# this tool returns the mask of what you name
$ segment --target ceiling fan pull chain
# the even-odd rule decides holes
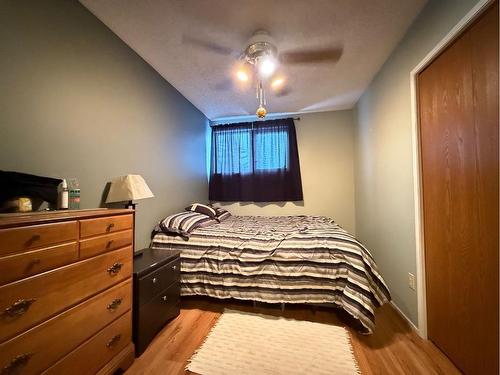
[[[256,112],[257,117],[259,118],[263,118],[267,115],[267,111],[264,106],[265,100],[263,86],[262,80],[259,80],[256,86],[257,88],[257,98],[259,102],[259,107]]]
[[[262,108],[264,100],[263,96],[263,92],[262,81],[259,81],[259,103]]]
[[[260,88],[260,106],[263,107],[263,102],[265,105],[264,92],[264,91],[262,87],[262,82],[261,80],[259,84]]]

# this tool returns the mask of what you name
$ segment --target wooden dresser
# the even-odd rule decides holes
[[[132,318],[132,269],[134,230],[133,210],[119,209],[97,209],[93,210],[59,211],[38,213],[0,215],[0,375],[15,374],[110,374],[120,368],[125,369],[133,362],[134,348],[131,340]]]

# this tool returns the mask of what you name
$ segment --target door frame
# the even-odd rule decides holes
[[[413,182],[414,198],[415,230],[417,278],[418,333],[422,338],[427,339],[428,335],[427,330],[427,311],[426,292],[425,269],[425,254],[424,243],[423,218],[421,168],[420,141],[420,128],[418,110],[418,89],[417,84],[418,74],[422,71],[442,52],[476,19],[496,0],[479,0],[476,4],[448,33],[419,63],[410,73],[411,105],[412,139]]]

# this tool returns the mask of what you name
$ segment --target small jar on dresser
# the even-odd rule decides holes
[[[133,339],[135,344],[136,356],[141,355],[160,330],[164,327],[167,322],[178,315],[180,311],[180,252],[172,250],[163,250],[143,249],[134,255],[134,295],[133,318]]]
[[[132,321],[132,268],[134,233],[133,222],[134,211],[125,209],[97,209],[93,210],[58,211],[23,214],[0,214],[0,374],[111,374],[120,369],[125,370],[134,360],[134,347],[131,339]]]

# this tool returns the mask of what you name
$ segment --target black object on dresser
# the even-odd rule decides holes
[[[144,249],[134,255],[133,289],[134,293],[133,306],[133,339],[135,343],[135,350],[136,356],[141,355],[159,331],[163,328],[167,321],[177,316],[180,311],[180,260],[179,251]]]

